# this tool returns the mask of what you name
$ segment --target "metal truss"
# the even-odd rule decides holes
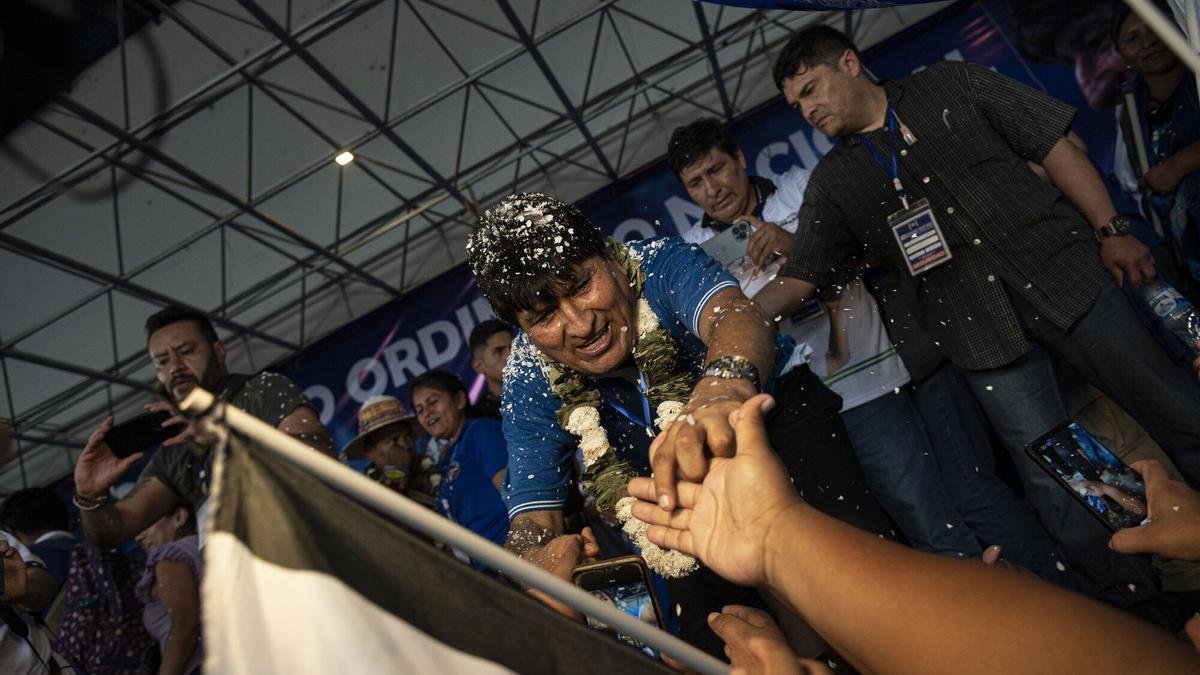
[[[194,6],[264,32],[270,41],[240,59],[213,33],[186,15],[181,3],[146,1],[226,69],[139,123],[130,123],[128,73],[122,68],[123,120],[112,120],[73,95],[64,96],[30,122],[79,148],[85,155],[0,208],[0,247],[96,285],[51,315],[0,336],[0,370],[16,434],[22,483],[32,454],[77,447],[99,416],[146,398],[148,360],[142,348],[118,354],[114,293],[161,305],[180,301],[138,279],[211,235],[221,237],[221,257],[212,267],[221,277],[219,305],[199,307],[213,317],[233,349],[266,350],[270,361],[290,355],[323,335],[309,327],[308,308],[340,301],[352,315],[354,295],[372,290],[381,301],[402,296],[430,275],[413,273],[409,257],[441,240],[447,266],[461,262],[463,254],[450,243],[468,229],[479,207],[514,189],[552,184],[562,174],[606,184],[629,174],[645,157],[629,151],[630,131],[676,105],[731,119],[765,101],[747,81],[763,74],[766,62],[790,32],[809,22],[834,18],[832,14],[727,9],[691,0],[670,0],[679,21],[670,24],[645,17],[650,0],[598,0],[548,26],[537,26],[552,0],[495,0],[501,22],[477,16],[450,0],[343,0],[296,28],[275,16],[254,0],[230,0],[245,16],[197,2]],[[248,184],[240,195],[190,165],[187,156],[163,149],[166,137],[186,131],[185,123],[229,97],[241,94],[248,99],[247,139],[254,130],[253,100],[266,98],[328,147],[266,187]],[[5,231],[107,173],[110,180],[119,265],[114,273]],[[137,227],[119,217],[117,175],[145,183],[209,222],[158,253],[127,267],[119,242]],[[385,104],[376,107],[322,59],[319,50],[390,6]],[[298,187],[323,170],[343,150],[356,154],[355,163],[337,174],[334,236],[321,240],[306,236],[269,211],[269,206],[290,197],[303,200]],[[97,301],[107,301],[112,352],[89,363],[67,362],[28,347],[43,331]],[[423,31],[452,68],[445,73],[445,84],[397,107],[393,103],[394,72],[405,51],[400,29]],[[226,236],[235,233],[287,261],[236,293],[226,288]],[[8,365],[13,360],[71,374],[80,380],[48,397],[17,409]],[[424,156],[400,130],[407,124],[440,114],[441,107],[462,98],[461,116],[445,123],[447,162]],[[394,202],[360,223],[342,223],[344,174],[357,170]],[[572,94],[549,48],[588,21],[595,22],[591,43],[578,50],[588,63],[581,94]],[[459,57],[455,37],[442,32],[454,22],[494,36],[502,48],[471,66]],[[471,111],[487,111],[505,140],[483,156],[471,156]],[[554,97],[507,87],[496,79],[527,58]],[[338,96],[325,99],[275,75],[282,65],[298,62]],[[602,53],[613,55],[631,74],[599,88],[597,68]],[[340,138],[320,121],[317,110],[355,122],[363,130],[351,138]],[[96,129],[105,140],[86,139],[55,121],[61,115]],[[649,61],[635,41],[637,33],[662,42]],[[399,152],[400,162],[375,155],[379,138]],[[299,337],[279,331],[299,311]],[[515,110],[524,110],[542,121],[533,129]],[[214,199],[228,207],[223,213],[213,209]],[[247,164],[257,160],[248,146]],[[120,50],[128,39],[122,27]]]

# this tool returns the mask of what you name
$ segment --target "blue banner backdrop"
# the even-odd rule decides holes
[[[303,386],[340,449],[356,432],[356,413],[362,402],[374,394],[388,393],[407,400],[408,381],[429,369],[441,368],[458,374],[470,386],[475,377],[465,342],[473,326],[493,315],[463,264],[345,326],[274,368]],[[965,60],[983,64],[1080,107],[1074,130],[1086,140],[1090,152],[1105,173],[1110,170],[1115,131],[1111,111],[1092,111],[1080,90],[1073,67],[1063,64],[1031,64],[1021,57],[1003,23],[1009,2],[1002,0],[960,3],[936,14],[867,51],[867,64],[882,78],[900,78],[941,60]],[[657,235],[676,235],[698,222],[703,212],[691,202],[663,159],[583,200],[577,205],[605,232],[625,241]],[[833,142],[815,130],[779,98],[737,120],[732,127],[753,173],[770,176],[798,165],[813,169]],[[833,2],[820,4],[857,7],[885,3]]]

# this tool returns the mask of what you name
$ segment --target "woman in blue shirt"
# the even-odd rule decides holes
[[[505,476],[508,458],[500,423],[489,419],[467,419],[467,392],[459,378],[445,371],[433,370],[415,379],[410,389],[412,406],[422,427],[434,438],[447,441],[448,445],[438,460],[439,473],[442,478],[437,488],[436,510],[461,525],[502,546],[508,533],[508,515],[499,493]]]
[[[1157,212],[1171,246],[1174,261],[1182,273],[1185,292],[1196,293],[1200,288],[1200,161],[1200,112],[1195,79],[1185,66],[1143,21],[1127,7],[1120,7],[1114,14],[1111,36],[1113,43],[1135,76],[1131,86],[1136,108],[1136,119],[1145,147],[1150,170],[1139,176],[1139,184],[1148,196],[1149,206]],[[1122,132],[1131,166],[1140,166],[1133,145],[1134,117],[1122,108],[1121,118]]]

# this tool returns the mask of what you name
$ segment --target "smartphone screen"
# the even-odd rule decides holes
[[[661,628],[662,624],[657,614],[657,607],[649,583],[648,571],[643,564],[628,561],[627,563],[576,570],[575,581],[577,586],[590,592],[593,596],[650,625]],[[658,651],[629,636],[612,630],[600,621],[588,616],[587,620],[590,627],[615,633],[620,640],[638,649],[648,656],[658,659]]]
[[[1029,446],[1026,451],[1035,461],[1075,494],[1103,523],[1113,530],[1136,526],[1143,522],[1147,515],[1144,483],[1140,475],[1114,455],[1084,428],[1073,422],[1057,428]]]

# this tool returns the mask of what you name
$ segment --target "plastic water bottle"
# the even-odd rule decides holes
[[[1156,279],[1141,288],[1143,296],[1156,316],[1160,319],[1167,329],[1177,336],[1195,353],[1197,352],[1197,343],[1200,339],[1200,315],[1192,304],[1174,288],[1160,279]]]

